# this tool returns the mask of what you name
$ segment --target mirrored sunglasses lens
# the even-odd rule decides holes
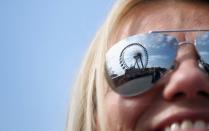
[[[197,34],[196,41],[196,48],[199,54],[202,66],[204,67],[202,68],[206,68],[205,69],[209,74],[209,32],[206,32],[202,33],[198,35]]]
[[[150,89],[155,82],[159,80],[164,73],[169,69],[170,69],[173,64],[176,55],[176,51],[178,46],[178,42],[174,37],[163,34],[157,33],[145,34],[133,36],[121,41],[113,46],[106,54],[106,67],[107,79],[112,89],[121,95],[126,96],[134,96],[144,92]]]

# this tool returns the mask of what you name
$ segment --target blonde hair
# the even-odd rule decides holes
[[[110,39],[124,15],[139,2],[143,0],[118,0],[113,7],[106,21],[97,33],[89,48],[76,81],[72,95],[69,114],[67,124],[67,131],[96,131],[96,125],[100,131],[107,131],[108,126],[106,125],[106,121],[104,115],[105,110],[104,109],[104,96],[107,90],[104,73],[105,54]],[[99,127],[96,123],[98,119]]]

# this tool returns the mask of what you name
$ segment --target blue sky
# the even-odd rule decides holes
[[[0,67],[0,101],[1,105],[0,112],[0,131],[64,131],[67,111],[69,101],[70,87],[72,85],[74,77],[79,68],[80,63],[88,46],[96,31],[106,17],[107,12],[110,8],[113,0],[107,1],[101,1],[93,0],[89,1],[71,0],[1,0],[0,3],[0,58],[1,62]]]

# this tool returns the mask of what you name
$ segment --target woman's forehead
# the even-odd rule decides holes
[[[191,2],[174,2],[176,3],[169,1],[165,2],[159,1],[155,2],[151,1],[153,2],[144,2],[137,5],[130,10],[121,20],[114,34],[111,39],[111,42],[109,46],[110,48],[115,43],[129,36],[141,33],[147,32],[151,30],[177,29],[181,29],[202,28],[208,28],[209,26],[209,16],[207,15],[209,11],[209,4],[201,3],[202,2],[197,3]]]

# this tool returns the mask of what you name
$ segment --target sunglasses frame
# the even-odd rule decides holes
[[[148,33],[142,33],[135,35],[136,36],[146,34],[155,34],[157,33],[166,35],[168,34],[164,34],[167,33],[184,32],[209,32],[209,29],[172,29],[170,30],[160,30],[148,31]],[[111,78],[111,77],[108,72],[109,70],[107,68],[107,56],[106,58],[105,66],[106,78],[111,88],[117,93],[123,96],[128,97],[134,96],[142,94],[148,90],[149,90],[153,87],[148,87],[142,91],[141,92],[139,91],[134,93],[128,94],[122,94],[117,91],[116,90],[117,86],[115,89],[114,87],[116,86],[112,83],[114,82],[109,82],[114,80],[112,79]],[[209,69],[209,66],[200,59],[199,60],[200,69],[203,70],[208,73]],[[172,36],[177,41],[178,45],[177,47],[183,44],[189,43],[190,45],[190,43],[195,45],[196,47],[196,40],[195,38],[194,42],[182,41],[183,42],[178,41],[176,37],[171,35],[169,35],[167,36]],[[127,40],[128,43],[130,41],[126,39],[128,39],[134,36],[131,36],[129,37],[124,39],[116,43],[118,43],[122,41],[126,42],[125,41]],[[128,46],[131,45],[138,44],[136,43],[129,43]],[[161,77],[160,78],[155,80],[156,81],[158,81]],[[207,65],[207,68],[204,66]],[[169,70],[172,68],[170,67],[171,68],[167,70]],[[163,73],[166,72],[165,70]],[[107,54],[109,52],[108,50]],[[171,60],[174,61],[174,59]],[[129,81],[128,79],[127,83]],[[198,54],[199,56],[199,51]],[[152,86],[151,84],[150,86]],[[177,53],[177,50],[176,51]]]

